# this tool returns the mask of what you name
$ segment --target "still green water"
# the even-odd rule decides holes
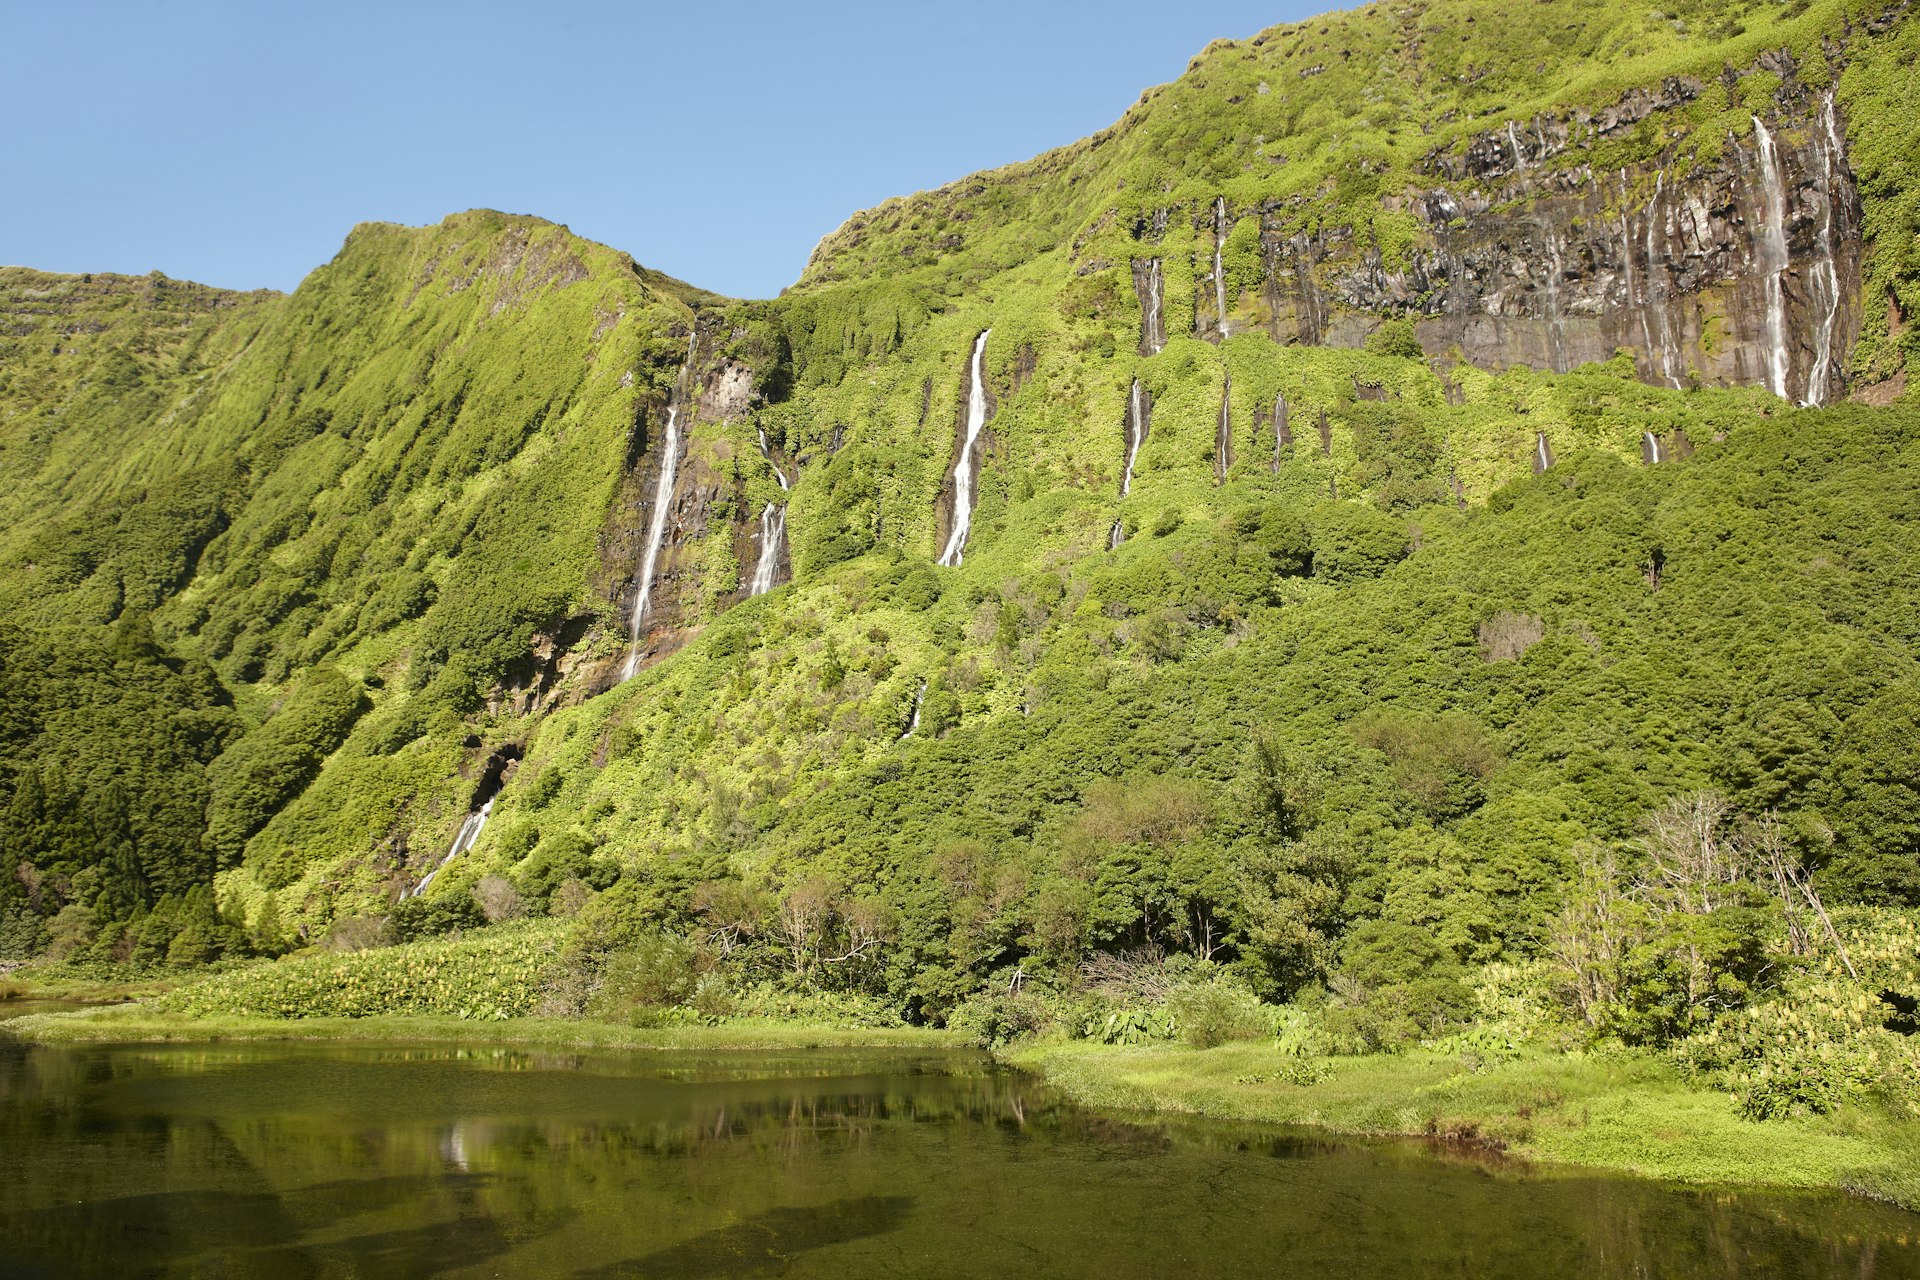
[[[1040,1084],[975,1057],[839,1052],[764,1054],[596,1054],[339,1045],[36,1047],[0,1038],[0,1276],[534,1277],[931,1276],[1168,1277],[1920,1276],[1920,1217],[1844,1197],[1691,1191],[1625,1179],[1541,1174],[1402,1144],[1348,1142],[1252,1128],[1101,1115],[1066,1105]]]

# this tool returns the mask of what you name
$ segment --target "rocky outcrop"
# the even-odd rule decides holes
[[[732,359],[722,359],[702,377],[694,401],[698,417],[710,421],[733,421],[745,416],[756,402],[754,373],[748,366]]]
[[[1641,379],[1659,385],[1760,385],[1799,403],[1828,403],[1844,396],[1846,359],[1858,331],[1861,205],[1847,158],[1844,119],[1832,96],[1805,89],[1781,54],[1768,63],[1783,87],[1746,135],[1729,137],[1713,163],[1678,172],[1678,144],[1641,168],[1600,174],[1579,158],[1586,149],[1699,95],[1699,83],[1681,78],[1628,94],[1607,110],[1516,121],[1473,138],[1460,152],[1430,155],[1425,171],[1443,184],[1413,193],[1393,207],[1414,214],[1425,233],[1413,249],[1392,263],[1345,228],[1301,230],[1292,203],[1262,208],[1263,304],[1271,336],[1282,342],[1355,346],[1384,317],[1413,317],[1424,350],[1494,370],[1516,364],[1560,372],[1630,350]]]

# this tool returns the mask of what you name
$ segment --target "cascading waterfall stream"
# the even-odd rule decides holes
[[[1664,456],[1659,438],[1651,432],[1643,432],[1643,461],[1648,465],[1657,465],[1664,461]]]
[[[1658,358],[1655,353],[1650,325],[1648,300],[1636,286],[1634,271],[1634,243],[1630,213],[1626,210],[1627,194],[1626,175],[1624,169],[1620,174],[1622,197],[1621,232],[1621,244],[1626,306],[1637,309],[1643,345],[1647,353],[1649,371],[1658,368]]]
[[[1682,381],[1675,369],[1678,363],[1666,307],[1668,293],[1665,264],[1659,252],[1658,237],[1664,225],[1663,204],[1664,176],[1664,171],[1656,176],[1656,186],[1646,214],[1643,321],[1650,351],[1650,360],[1665,382],[1674,389],[1681,389]]]
[[[1137,455],[1145,435],[1145,420],[1142,389],[1137,377],[1131,387],[1128,421],[1128,440],[1120,493],[1123,498],[1129,496]]]
[[[1150,355],[1157,354],[1164,348],[1166,339],[1163,315],[1162,267],[1160,258],[1149,259],[1147,280],[1148,290],[1148,310],[1144,320],[1143,342]]]
[[[750,597],[764,594],[771,590],[777,575],[779,548],[784,539],[785,505],[769,502],[764,507],[760,517],[760,550],[754,574],[751,580],[748,593]]]
[[[767,502],[760,516],[760,549],[755,571],[749,586],[749,596],[758,596],[772,590],[778,571],[779,552],[785,541],[786,502]],[[759,447],[763,458],[767,461],[782,492],[790,492],[790,481],[771,458],[763,428],[759,433]]]
[[[1538,223],[1546,247],[1548,271],[1546,281],[1549,366],[1554,373],[1566,373],[1570,365],[1566,350],[1560,296],[1560,284],[1564,271],[1564,261],[1559,236],[1550,222],[1543,220]]]
[[[1282,463],[1282,452],[1292,441],[1290,426],[1290,407],[1283,392],[1276,395],[1273,413],[1275,443],[1271,469],[1273,473],[1278,474]]]
[[[1513,155],[1514,165],[1516,173],[1525,171],[1527,167],[1523,149],[1519,139],[1515,122],[1509,121],[1506,127],[1506,133]]]
[[[1536,433],[1536,447],[1534,453],[1534,468],[1535,474],[1542,474],[1553,466],[1554,458],[1544,433]]]
[[[638,669],[646,623],[650,610],[654,575],[660,550],[664,541],[672,495],[676,478],[679,447],[678,407],[669,405],[665,425],[664,456],[656,485],[646,544],[636,585],[636,595],[630,623],[629,653],[621,675],[623,681],[632,677]]]
[[[950,568],[961,565],[969,534],[976,487],[976,445],[987,416],[987,399],[984,376],[984,351],[991,329],[981,331],[975,342],[970,363],[970,379],[965,437],[954,473],[955,484],[952,531],[937,563]]]
[[[1784,274],[1790,264],[1785,229],[1786,201],[1775,140],[1763,121],[1754,115],[1753,120],[1761,170],[1762,188],[1762,211],[1755,245],[1756,263],[1762,275],[1766,308],[1767,368],[1769,390],[1784,399],[1789,397],[1788,384],[1790,367],[1785,310]]]
[[[927,680],[923,679],[918,684],[912,705],[909,720],[904,730],[899,736],[903,740],[915,734],[921,722],[921,710],[928,684]]]
[[[1216,432],[1216,478],[1218,483],[1225,483],[1232,463],[1232,433],[1230,412],[1231,380],[1230,374],[1224,381]]]
[[[1834,93],[1830,89],[1823,99],[1821,115],[1822,130],[1817,145],[1822,157],[1821,184],[1823,199],[1823,216],[1816,257],[1809,277],[1819,315],[1813,334],[1813,360],[1808,373],[1805,404],[1817,406],[1828,402],[1835,381],[1833,342],[1841,301],[1840,283],[1835,261],[1835,211],[1843,152],[1843,145],[1838,128]]]
[[[477,841],[488,819],[496,797],[489,797],[480,808],[469,813],[463,822],[449,851],[419,882],[403,895],[403,899],[417,897],[425,892],[438,874],[443,869],[462,853],[472,848]]]
[[[687,358],[677,377],[665,424],[664,454],[656,486],[646,545],[636,586],[636,595],[631,617],[629,651],[621,676],[622,681],[629,679],[638,671],[659,554],[665,539],[671,502],[677,475],[680,447],[678,417],[680,393],[693,358],[697,332],[690,339]]]
[[[1230,323],[1228,317],[1226,283],[1224,273],[1224,248],[1228,233],[1225,197],[1217,197],[1214,208],[1215,218],[1215,240],[1212,273],[1220,336],[1223,340],[1231,335]]]

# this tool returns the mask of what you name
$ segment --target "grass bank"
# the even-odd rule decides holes
[[[740,1019],[719,1024],[640,1027],[582,1020],[528,1017],[491,1020],[425,1015],[280,1019],[237,1016],[186,1016],[157,1012],[134,1004],[75,1012],[31,1014],[3,1023],[5,1034],[45,1044],[277,1041],[289,1042],[354,1041],[520,1045],[559,1048],[717,1050],[781,1050],[827,1048],[903,1048],[932,1049],[964,1047],[964,1040],[950,1033],[916,1028],[845,1027],[764,1019]]]
[[[130,980],[111,980],[65,973],[36,970],[13,973],[0,982],[0,1006],[12,1001],[51,1000],[90,1004],[114,1004],[157,996],[177,985],[175,979],[153,978]]]
[[[1102,1109],[1178,1112],[1374,1135],[1421,1135],[1497,1148],[1521,1159],[1621,1172],[1687,1183],[1839,1189],[1920,1210],[1920,1124],[1862,1103],[1828,1115],[1756,1122],[1742,1118],[1731,1095],[1690,1085],[1668,1064],[1647,1054],[1526,1056],[1478,1071],[1465,1070],[1458,1057],[1422,1051],[1366,1057],[1314,1059],[1310,1068],[1264,1044],[1234,1044],[1203,1051],[1170,1045],[1115,1048],[1080,1042],[1038,1042],[1002,1051],[1001,1061],[1041,1074],[1077,1102]]]

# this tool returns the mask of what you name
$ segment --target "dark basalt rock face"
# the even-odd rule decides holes
[[[1630,92],[1606,110],[1518,121],[1476,137],[1462,152],[1430,155],[1425,169],[1437,185],[1394,204],[1413,213],[1427,234],[1404,261],[1390,265],[1346,228],[1298,230],[1290,203],[1260,209],[1266,276],[1262,298],[1270,334],[1280,342],[1357,346],[1383,317],[1412,317],[1425,351],[1495,370],[1515,364],[1560,372],[1628,350],[1643,381],[1676,387],[1694,384],[1771,386],[1798,402],[1827,403],[1844,395],[1843,368],[1858,330],[1861,204],[1847,160],[1844,121],[1831,98],[1806,89],[1782,54],[1763,61],[1783,84],[1757,129],[1727,140],[1714,164],[1679,173],[1672,148],[1657,164],[1602,174],[1577,158],[1591,146],[1698,96],[1701,85],[1685,78]],[[1776,219],[1785,240],[1785,270],[1770,271],[1768,237]]]

